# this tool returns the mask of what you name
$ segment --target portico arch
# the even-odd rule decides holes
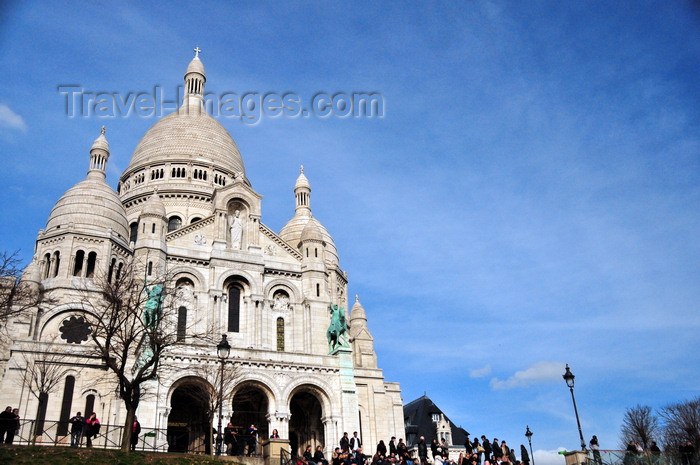
[[[267,387],[260,383],[253,381],[246,381],[237,386],[232,395],[232,408],[231,423],[245,435],[247,432],[247,428],[254,424],[257,429],[257,440],[264,439],[269,437],[269,406],[274,404],[274,400],[271,392]]]
[[[212,396],[215,392],[212,386],[204,379],[194,376],[188,376],[179,380],[172,385],[170,392],[170,410],[167,427],[168,452],[191,452],[208,454],[211,452]]]
[[[301,454],[307,445],[311,445],[313,450],[319,445],[325,448],[326,439],[324,426],[322,419],[324,416],[324,410],[323,406],[327,397],[324,392],[314,385],[308,384],[302,384],[294,389],[291,394],[289,400],[289,410],[291,415],[289,423],[289,430],[290,450],[292,454]]]

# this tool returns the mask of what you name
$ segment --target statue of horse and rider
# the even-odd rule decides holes
[[[345,316],[345,309],[331,303],[328,308],[331,315],[331,320],[330,325],[327,331],[327,336],[329,347],[331,354],[337,347],[348,347],[347,338],[347,326]]]

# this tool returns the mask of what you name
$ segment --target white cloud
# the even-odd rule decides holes
[[[534,450],[534,462],[538,465],[564,465],[565,461],[565,457],[558,453],[567,449],[560,447],[554,450]]]
[[[27,126],[23,118],[19,115],[13,112],[8,106],[4,104],[0,104],[0,126],[3,126],[18,130],[25,132],[27,131]]]
[[[483,367],[478,369],[474,369],[470,371],[470,377],[473,378],[479,378],[484,377],[490,374],[491,374],[491,365],[487,365]]]
[[[562,362],[541,361],[534,364],[522,371],[518,371],[513,375],[504,381],[494,377],[490,382],[490,387],[495,390],[504,389],[509,389],[526,386],[531,384],[560,379],[565,369],[565,364]]]

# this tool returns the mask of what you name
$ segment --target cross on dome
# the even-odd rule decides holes
[[[101,134],[104,135],[106,131],[106,129],[104,125],[101,128]]]
[[[195,52],[195,57],[199,57],[198,56],[201,51],[198,46],[193,49]]]

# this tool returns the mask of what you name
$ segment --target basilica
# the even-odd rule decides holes
[[[399,383],[386,382],[377,361],[365,311],[356,296],[349,303],[347,275],[340,266],[339,253],[329,232],[312,214],[311,185],[304,172],[290,173],[289,220],[278,233],[265,225],[261,216],[261,195],[254,190],[235,141],[223,126],[207,113],[204,101],[205,69],[197,53],[184,74],[184,98],[179,109],[157,121],[141,138],[115,190],[105,182],[110,149],[104,127],[85,156],[87,175],[57,201],[36,240],[34,259],[22,277],[51,292],[52,298],[9,323],[11,339],[0,351],[0,399],[5,404],[19,407],[22,419],[57,425],[50,435],[53,441],[67,441],[67,421],[76,411],[95,412],[103,425],[124,425],[125,409],[100,360],[84,355],[92,340],[79,290],[89,288],[90,280],[117,275],[135,260],[147,264],[148,273],[166,270],[177,292],[177,342],[167,354],[168,367],[150,385],[136,413],[144,431],[154,431],[141,439],[160,449],[207,452],[211,444],[210,429],[216,417],[197,393],[203,390],[214,396],[218,388],[200,368],[207,364],[218,366],[216,348],[194,340],[191,334],[207,332],[214,341],[225,335],[231,347],[226,369],[235,370],[235,382],[224,395],[223,418],[238,426],[257,425],[260,438],[268,438],[275,429],[293,453],[303,445],[322,446],[328,458],[344,432],[358,432],[366,445],[404,435],[404,418]],[[27,367],[47,353],[58,354],[66,375],[45,396],[42,409],[27,385]],[[331,308],[346,312],[346,343],[330,344]]]

